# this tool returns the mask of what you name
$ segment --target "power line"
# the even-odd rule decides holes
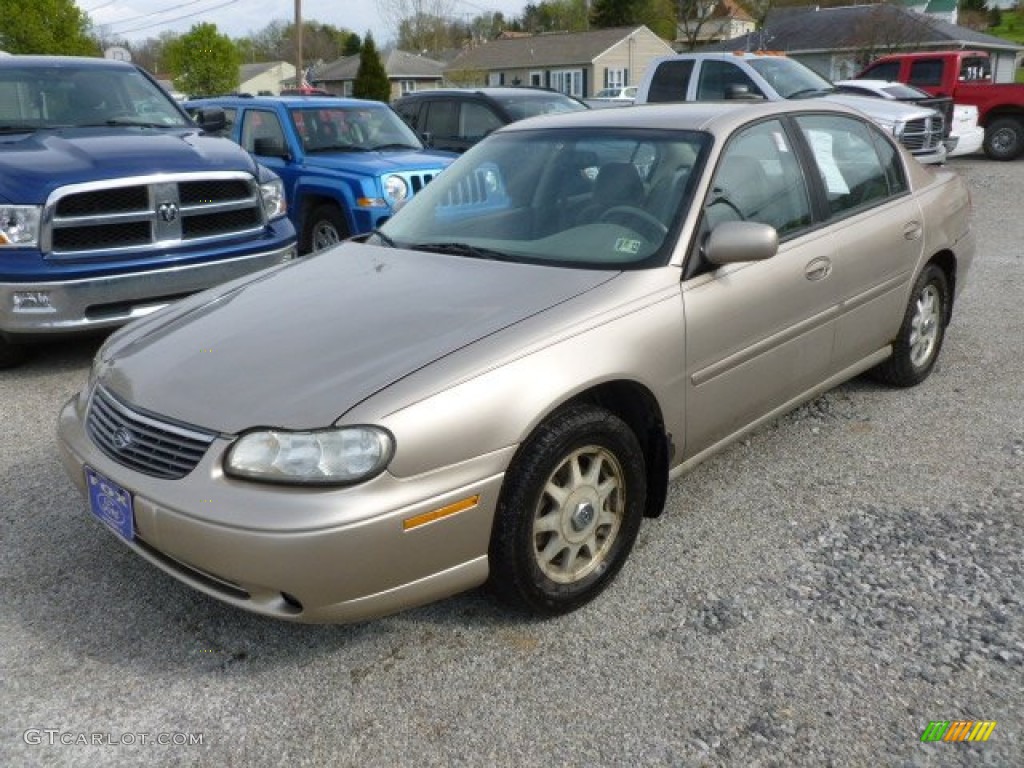
[[[184,18],[199,16],[214,10],[236,4],[240,0],[228,0],[219,5],[215,5],[190,13],[186,13],[151,24],[146,24],[124,30],[111,31],[115,35],[125,35],[131,32],[138,32],[142,30],[149,30],[155,27],[165,27],[170,24],[177,22]],[[156,15],[167,13],[199,3],[206,0],[190,0],[192,1],[164,10],[160,10],[141,16],[133,16],[129,18],[124,18],[117,22],[100,26],[108,27],[135,22],[141,18],[151,18]]]

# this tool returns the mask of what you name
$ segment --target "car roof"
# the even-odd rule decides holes
[[[343,106],[357,108],[386,108],[387,105],[379,101],[343,97],[298,95],[290,96],[258,96],[227,95],[221,96],[198,98],[188,100],[187,105],[200,105],[204,104],[242,106],[267,106],[282,105],[287,107],[322,108]]]
[[[63,56],[55,55],[9,55],[0,58],[0,66],[9,67],[33,66],[38,67],[66,67],[78,70],[86,69],[97,70],[138,69],[135,65],[124,61],[92,57]]]
[[[516,122],[502,128],[501,132],[528,130],[539,128],[581,128],[586,127],[643,128],[708,131],[717,135],[729,133],[747,122],[760,118],[793,113],[824,113],[847,114],[866,119],[864,113],[844,105],[816,100],[812,101],[746,102],[735,103],[707,102],[642,104],[611,109],[578,111],[545,115]]]
[[[478,95],[494,97],[513,95],[520,95],[532,93],[539,94],[547,94],[555,96],[564,96],[569,99],[574,98],[557,90],[530,86],[489,86],[474,88],[443,88],[417,91],[403,95],[400,100],[415,98],[425,98],[438,95]]]

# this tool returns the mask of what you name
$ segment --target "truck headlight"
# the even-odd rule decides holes
[[[42,207],[33,206],[0,205],[0,246],[33,247],[38,246]]]
[[[279,177],[260,184],[260,192],[264,210],[268,221],[282,217],[286,215],[287,209],[283,183]]]
[[[332,485],[347,485],[367,480],[383,471],[393,455],[394,442],[389,432],[373,426],[349,426],[315,431],[260,430],[245,434],[232,445],[225,458],[224,469],[227,474],[252,480],[285,484]]]
[[[400,177],[395,175],[391,175],[386,178],[384,182],[384,186],[387,197],[393,202],[396,203],[404,201],[408,195],[408,185],[406,181]]]

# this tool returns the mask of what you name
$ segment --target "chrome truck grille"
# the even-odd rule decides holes
[[[236,172],[181,174],[108,180],[72,185],[56,189],[45,205],[41,248],[47,257],[70,259],[153,251],[163,253],[180,247],[259,233],[266,223],[257,181],[250,174]]]
[[[898,138],[905,147],[912,152],[919,152],[937,149],[942,146],[945,135],[945,120],[941,115],[937,114],[929,117],[912,120],[907,122]]]

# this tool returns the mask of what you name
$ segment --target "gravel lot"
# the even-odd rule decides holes
[[[617,582],[601,599],[571,616],[543,622],[506,614],[477,592],[361,626],[294,626],[248,615],[190,591],[131,554],[93,520],[56,459],[54,423],[59,406],[84,383],[95,343],[72,342],[48,348],[24,368],[0,374],[0,503],[2,509],[0,675],[3,688],[0,764],[8,765],[577,766],[1007,766],[1024,764],[1024,316],[1024,162],[994,163],[978,158],[951,161],[972,186],[980,251],[935,372],[920,388],[898,392],[859,379],[809,404],[723,453],[673,485],[666,515],[643,526],[638,545]],[[987,744],[920,743],[929,720],[997,720]],[[154,744],[160,733],[173,742],[199,738],[202,744]]]

